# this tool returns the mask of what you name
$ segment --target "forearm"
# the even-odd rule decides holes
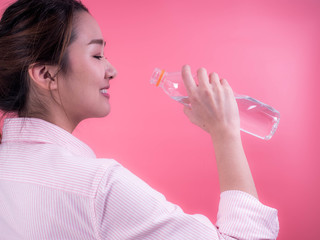
[[[258,199],[258,195],[255,186],[253,178],[247,160],[242,144],[240,134],[233,135],[229,134],[230,135],[224,134],[226,135],[220,135],[218,140],[215,136],[212,136],[215,152],[217,167],[219,175],[220,191],[223,192],[229,190],[240,190],[248,193],[252,195]]]

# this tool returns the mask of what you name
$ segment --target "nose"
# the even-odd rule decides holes
[[[115,78],[117,74],[117,70],[111,65],[109,61],[107,61],[106,67],[105,78],[110,80],[111,79]]]

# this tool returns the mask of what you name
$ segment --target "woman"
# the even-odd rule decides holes
[[[199,85],[195,84],[188,65],[182,67],[182,76],[188,91],[191,107],[184,110],[188,118],[211,135],[215,149],[221,192],[218,220],[215,226],[203,215],[188,215],[177,206],[167,201],[163,195],[153,189],[114,160],[110,159],[98,159],[90,148],[72,135],[73,130],[83,119],[108,116],[110,109],[108,90],[111,81],[117,74],[115,69],[103,55],[105,42],[98,24],[83,5],[75,0],[19,0],[7,8],[2,17],[0,24],[0,109],[11,116],[4,121],[2,142],[0,146],[0,239],[276,239],[278,232],[277,211],[260,203],[241,142],[239,116],[237,106],[231,87],[215,73],[208,75],[204,68],[198,70]]]

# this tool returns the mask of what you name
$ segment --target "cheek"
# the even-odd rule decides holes
[[[68,97],[72,96],[78,98],[82,96],[86,98],[87,97],[91,97],[95,95],[93,94],[99,93],[100,88],[103,87],[106,83],[104,78],[105,74],[103,63],[98,60],[91,57],[85,58],[74,59],[70,62],[69,71],[65,77],[64,81],[66,82],[62,85],[64,96]]]
[[[78,74],[77,74],[79,78],[83,79],[83,81],[87,81],[89,83],[99,82],[101,83],[103,81],[105,72],[103,64],[103,62],[92,57],[87,59],[85,59],[87,60],[80,65],[79,66]]]

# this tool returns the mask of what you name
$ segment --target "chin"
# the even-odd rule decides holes
[[[100,106],[99,108],[91,109],[87,109],[86,113],[86,118],[102,118],[107,116],[108,114],[109,116],[110,110],[110,106]],[[89,111],[90,110],[92,111]]]
[[[108,109],[104,111],[100,113],[99,113],[97,117],[100,118],[108,116],[110,112],[110,109]]]

